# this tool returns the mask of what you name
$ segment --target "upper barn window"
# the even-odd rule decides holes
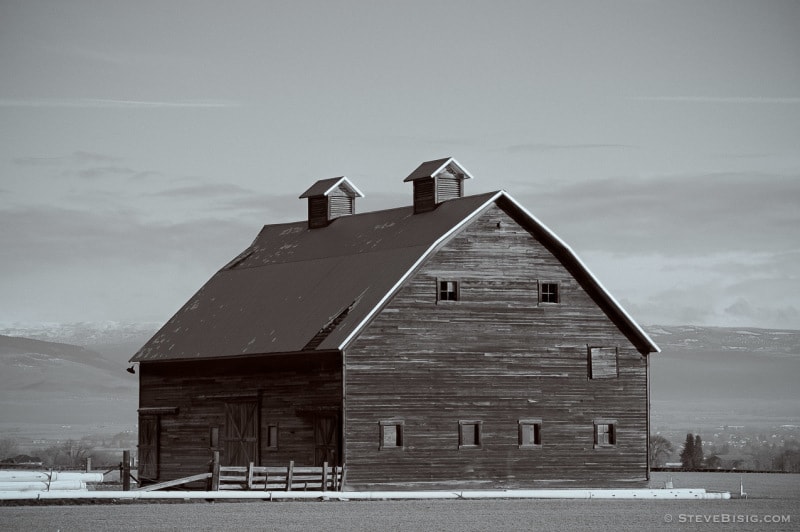
[[[588,355],[589,359],[588,363],[589,379],[617,378],[619,374],[618,371],[618,353],[616,347],[590,347],[588,349]]]
[[[539,303],[554,303],[552,304],[560,303],[560,295],[559,284],[556,282],[539,282]]]
[[[459,289],[458,282],[450,280],[438,280],[438,292],[437,301],[455,301],[459,300]]]

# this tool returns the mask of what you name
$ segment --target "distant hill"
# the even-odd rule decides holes
[[[653,327],[646,328],[663,352],[651,355],[651,418],[653,425],[690,431],[726,425],[770,426],[785,424],[800,424],[800,387],[796,384],[800,371],[800,330],[771,330],[748,328],[722,328],[689,326],[675,327]]]
[[[0,437],[59,432],[97,431],[116,432],[122,427],[135,427],[138,398],[138,376],[126,373],[127,361],[157,330],[158,324],[76,324],[0,328]],[[686,326],[651,326],[645,328],[662,349],[662,353],[651,355],[651,417],[654,428],[665,427],[676,432],[693,431],[724,425],[760,424],[765,425],[800,424],[800,387],[796,383],[800,370],[800,331]],[[48,425],[48,431],[39,430]]]
[[[60,432],[76,438],[71,428],[75,425],[98,428],[90,431],[115,433],[132,427],[136,422],[138,382],[137,377],[126,372],[125,360],[120,360],[118,352],[112,355],[75,345],[0,335],[0,433],[0,437],[31,437]],[[76,431],[84,432],[90,429],[76,427]],[[102,427],[111,427],[106,432]]]

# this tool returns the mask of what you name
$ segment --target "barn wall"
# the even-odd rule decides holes
[[[495,205],[444,246],[418,271],[345,353],[346,404],[347,422],[345,427],[347,479],[349,489],[394,488],[398,489],[463,487],[468,488],[636,484],[645,482],[647,471],[647,362],[554,256]],[[618,347],[618,378],[589,380],[587,346]],[[403,421],[403,449],[379,450],[380,420]],[[518,420],[542,419],[542,447],[520,449],[518,438]],[[458,449],[458,420],[482,420],[482,447]],[[594,420],[601,418],[617,420],[616,447],[594,449]],[[538,303],[538,282],[559,282],[561,302],[555,305]],[[459,281],[460,301],[437,301],[437,280]]]
[[[174,407],[177,413],[159,414],[159,482],[207,471],[212,452],[211,429],[217,427],[222,440],[226,421],[225,403],[256,401],[258,410],[257,465],[285,466],[293,459],[297,465],[314,465],[315,452],[314,417],[340,411],[341,405],[341,356],[336,353],[291,357],[285,356],[257,357],[237,360],[182,362],[145,362],[140,364],[140,409]],[[278,424],[277,450],[268,447],[267,430],[270,424]],[[225,454],[221,441],[216,448]]]

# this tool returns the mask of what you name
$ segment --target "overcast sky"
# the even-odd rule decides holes
[[[346,175],[367,195],[356,204],[359,212],[411,204],[411,186],[402,179],[423,161],[452,155],[476,177],[466,183],[467,194],[505,189],[566,241],[639,323],[800,328],[800,1],[627,0],[574,2],[530,1],[156,1],[1,0],[0,17],[0,325],[88,321],[164,322],[216,271],[250,243],[262,225],[304,219],[307,205],[297,197],[317,179]]]

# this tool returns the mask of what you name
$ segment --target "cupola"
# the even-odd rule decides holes
[[[318,228],[327,226],[336,218],[343,216],[355,214],[355,197],[365,197],[348,178],[343,176],[319,180],[300,196],[299,199],[308,198],[308,228]]]
[[[421,163],[409,176],[405,178],[404,182],[413,182],[413,202],[415,214],[434,210],[439,204],[450,199],[463,197],[464,193],[463,181],[473,177],[470,173],[454,159],[450,157]]]

